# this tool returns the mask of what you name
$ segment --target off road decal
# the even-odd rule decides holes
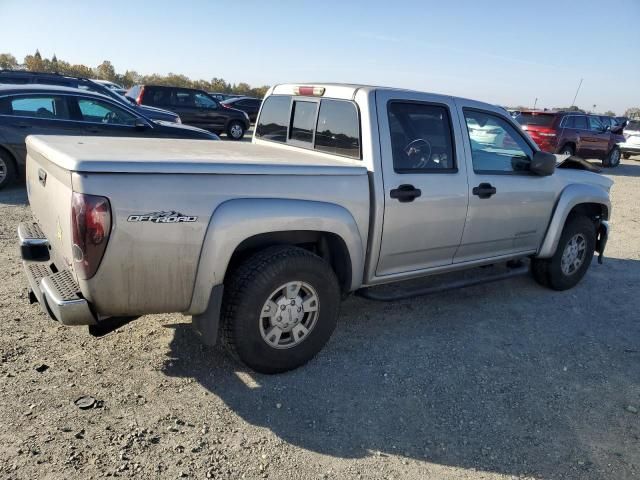
[[[162,212],[157,212],[135,215],[130,215],[127,219],[128,222],[141,222],[164,223],[180,223],[193,222],[197,221],[198,216],[190,216],[174,211],[160,211]]]

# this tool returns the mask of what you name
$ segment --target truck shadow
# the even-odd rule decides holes
[[[27,205],[28,203],[27,193],[24,184],[19,184],[17,183],[6,187],[0,191],[0,205],[13,205],[18,206]]]
[[[541,288],[527,277],[420,298],[383,304],[352,297],[343,303],[339,325],[331,341],[316,359],[296,371],[274,376],[258,375],[239,367],[217,348],[193,348],[198,341],[187,323],[169,325],[176,330],[163,371],[170,376],[193,378],[249,424],[267,428],[283,440],[304,449],[341,458],[396,455],[423,461],[513,475],[524,474],[549,478],[560,474],[576,478],[601,477],[608,464],[637,465],[640,456],[633,446],[640,437],[639,418],[623,409],[630,401],[640,401],[640,324],[637,320],[640,300],[636,292],[640,261],[608,259],[603,266],[594,263],[582,283],[570,292],[555,292]],[[610,282],[615,277],[617,302],[609,302],[599,294]]]
[[[606,175],[615,176],[640,177],[640,163],[636,160],[628,159],[630,160],[624,160],[615,168],[608,169],[603,169],[602,173]]]

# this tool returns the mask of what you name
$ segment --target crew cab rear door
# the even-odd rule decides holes
[[[451,264],[455,253],[461,241],[467,211],[468,191],[465,162],[462,156],[458,157],[463,152],[460,125],[457,120],[454,101],[448,98],[415,92],[396,92],[383,90],[376,93],[376,99],[380,137],[384,191],[384,222],[379,259],[376,274],[381,276],[419,270]]]

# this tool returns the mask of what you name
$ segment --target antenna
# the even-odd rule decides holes
[[[581,78],[577,89],[572,103],[571,106],[575,106],[575,102],[580,89],[581,85],[583,81],[583,79]]]

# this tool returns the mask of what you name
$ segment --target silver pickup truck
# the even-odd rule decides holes
[[[19,225],[20,247],[34,301],[64,325],[90,325],[90,332],[109,331],[127,319],[149,313],[178,312],[192,316],[195,329],[206,344],[215,344],[218,337],[238,359],[259,372],[273,373],[296,368],[311,359],[329,339],[336,325],[340,300],[351,292],[369,292],[379,284],[524,259],[537,282],[560,291],[575,286],[587,271],[596,250],[601,257],[607,240],[611,181],[576,161],[577,168],[557,168],[556,157],[541,151],[502,108],[475,101],[412,91],[353,85],[288,85],[271,87],[262,105],[252,143],[204,142],[181,140],[38,136],[28,137],[27,189],[35,221]]]

